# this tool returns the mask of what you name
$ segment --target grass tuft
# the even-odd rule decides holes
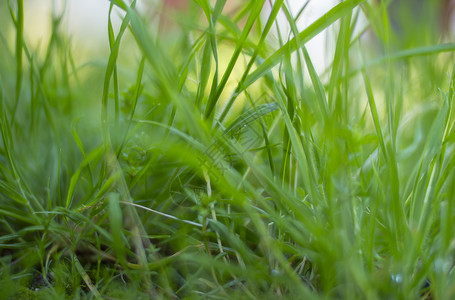
[[[26,38],[32,30],[23,16],[28,3],[8,0],[0,3],[0,105],[0,288],[5,298],[114,298],[189,298],[390,299],[452,299],[454,295],[454,270],[455,181],[454,44],[447,42],[449,34],[434,26],[435,15],[421,20],[422,34],[410,34],[416,25],[405,13],[410,4],[397,12],[392,1],[347,0],[339,2],[307,28],[298,27],[310,4],[306,3],[296,15],[286,1],[189,1],[181,12],[156,3],[136,8],[136,1],[111,0],[107,12],[107,41],[100,52],[86,50],[66,34],[63,26],[67,11],[50,17],[52,24],[47,45],[34,48]],[[319,74],[306,44],[324,31],[334,35],[334,52],[326,71]],[[422,4],[430,15],[440,9],[438,0]],[[114,12],[123,17],[118,29],[112,20]]]

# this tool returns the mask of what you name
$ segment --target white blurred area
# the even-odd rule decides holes
[[[25,0],[24,3],[25,34],[28,42],[35,46],[39,44],[46,44],[50,38],[51,26],[51,15],[58,16],[64,11],[63,28],[76,42],[82,42],[90,45],[95,43],[100,44],[108,41],[107,28],[107,24],[110,2],[106,0]],[[118,11],[111,16],[113,16],[112,21],[116,27],[121,21]]]
[[[84,43],[84,46],[89,48],[106,47],[108,42],[107,27],[108,14],[110,2],[105,0],[25,0],[25,36],[29,44],[34,47],[39,46],[44,47],[49,42],[51,26],[50,14],[59,15],[65,8],[65,13],[63,21],[63,28],[69,35],[74,42],[73,44]],[[307,43],[307,48],[315,66],[317,71],[321,72],[329,65],[333,55],[333,38],[330,34],[330,30],[326,30]],[[312,23],[330,9],[337,4],[337,0],[311,0],[306,7],[298,22],[299,30],[302,30]],[[293,15],[297,15],[302,6],[308,1],[305,0],[288,0],[287,2]],[[287,33],[289,29],[283,13],[280,17],[280,28],[284,39],[287,39]],[[112,15],[112,20],[115,28],[119,27],[121,22],[120,11],[116,10]],[[153,0],[138,0],[137,4],[139,8],[145,3],[157,2]]]
[[[313,38],[305,45],[316,70],[321,75],[332,62],[335,49],[335,43],[333,27],[331,26]],[[340,2],[339,0],[289,0],[284,2],[287,3],[291,13],[295,18],[304,5],[305,7],[297,22],[297,26],[300,31],[306,28]],[[289,26],[283,13],[280,17],[280,29],[282,34],[287,34],[290,30]]]

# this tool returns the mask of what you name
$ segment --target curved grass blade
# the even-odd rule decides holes
[[[445,43],[447,44],[442,44],[426,46],[419,47],[396,52],[387,54],[387,55],[371,60],[365,63],[361,66],[351,70],[347,76],[351,77],[356,75],[357,73],[367,69],[371,67],[383,64],[387,62],[404,60],[409,59],[415,57],[425,56],[443,53],[451,52],[455,52],[455,43]]]
[[[357,6],[365,0],[354,0],[352,1],[344,1],[337,5],[305,29],[299,35],[292,39],[275,52],[274,54],[269,57],[252,73],[248,76],[240,89],[240,93],[267,73],[281,61],[288,51],[293,52],[317,35],[340,18],[350,13]],[[296,44],[298,39],[300,44]]]
[[[104,152],[104,148],[102,147],[97,147],[99,148],[95,149],[85,157],[79,167],[73,175],[72,175],[68,189],[66,200],[66,208],[70,208],[73,200],[73,198],[80,175],[83,169],[86,167],[93,161],[99,160],[102,156]]]
[[[250,13],[244,28],[235,49],[233,54],[230,60],[227,68],[219,84],[215,90],[210,94],[206,110],[204,114],[204,118],[207,119],[212,115],[214,109],[225,86],[240,55],[245,43],[252,28],[262,9],[263,4],[265,0],[257,0],[255,4]]]
[[[279,0],[274,3],[271,13],[268,18],[265,26],[262,32],[262,34],[258,43],[255,47],[254,51],[246,68],[235,90],[231,96],[222,112],[217,122],[222,123],[230,110],[235,101],[237,97],[240,93],[245,81],[263,46],[266,38],[274,23],[281,8],[283,4],[284,0]]]

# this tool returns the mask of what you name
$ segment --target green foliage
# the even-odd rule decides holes
[[[388,7],[390,1],[343,0],[312,24],[299,32],[298,21],[306,6],[297,15],[282,1],[242,1],[232,10],[229,1],[190,1],[187,12],[175,15],[177,25],[157,28],[155,22],[135,8],[136,2],[110,1],[107,50],[100,63],[73,52],[74,46],[61,29],[63,15],[52,16],[52,27],[44,53],[29,45],[23,0],[0,2],[0,109],[0,288],[3,297],[27,299],[96,298],[200,298],[379,299],[450,299],[454,298],[455,183],[454,44],[444,44],[444,34],[431,24],[423,35],[403,36],[416,24]],[[336,36],[333,61],[324,73],[318,74],[305,44],[326,29]],[[110,17],[117,10],[123,13],[122,25],[116,30]],[[285,18],[289,32],[277,31],[279,16]],[[439,1],[430,1],[428,13],[437,11]]]

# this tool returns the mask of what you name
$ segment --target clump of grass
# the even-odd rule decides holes
[[[201,0],[189,3],[189,16],[181,16],[181,25],[165,38],[135,8],[136,2],[111,1],[110,17],[115,7],[123,12],[122,25],[117,29],[108,21],[109,52],[101,67],[73,54],[72,42],[61,30],[62,16],[52,16],[52,31],[44,54],[30,47],[24,37],[23,1],[0,3],[1,24],[16,35],[12,44],[6,31],[0,33],[0,130],[0,253],[1,287],[5,297],[38,298],[74,297],[93,298],[259,298],[266,297],[343,299],[422,298],[449,299],[453,297],[454,215],[454,93],[453,44],[444,44],[437,38],[401,43],[388,14],[387,4],[357,0],[341,2],[308,27],[299,32],[297,17],[283,1],[246,1],[227,14],[224,0],[214,2]],[[326,29],[336,32],[335,56],[324,76],[318,74],[304,44]],[[290,33],[278,33],[278,48],[270,39],[280,13],[289,23]],[[359,22],[359,15],[367,16],[367,24]],[[267,5],[270,13],[259,18]],[[232,49],[227,57],[222,49]]]

